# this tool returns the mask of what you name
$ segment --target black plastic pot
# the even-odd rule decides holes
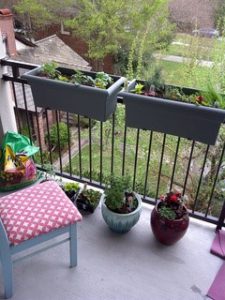
[[[225,110],[215,108],[205,107],[187,103],[166,99],[135,94],[128,92],[121,93],[124,100],[126,111],[126,125],[130,127],[151,130],[181,137],[201,142],[207,144],[214,145],[221,125],[225,120]],[[129,86],[129,90],[133,89],[135,85],[135,82],[131,82],[133,83]],[[184,91],[193,90],[185,88]]]
[[[22,75],[22,78],[26,79],[31,86],[34,101],[36,106],[43,107],[51,109],[55,109],[78,114],[84,116],[101,121],[106,121],[115,110],[117,103],[117,95],[121,89],[121,87],[125,81],[125,78],[116,76],[111,76],[114,82],[108,89],[103,89],[82,85],[76,85],[71,83],[40,77],[41,66],[34,69]],[[57,68],[64,75],[72,75],[76,72],[71,69],[61,68]],[[94,72],[89,72],[81,71],[86,75],[88,75],[94,78],[96,73]]]
[[[100,197],[94,202],[96,203],[91,203],[91,201],[81,192],[76,199],[75,203],[78,209],[84,211],[84,212],[93,213],[98,205],[100,201]]]

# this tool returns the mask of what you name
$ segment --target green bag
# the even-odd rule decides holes
[[[7,132],[4,136],[2,142],[0,153],[0,191],[6,191],[13,190],[24,187],[34,182],[38,179],[38,175],[36,167],[31,157],[33,155],[39,151],[39,147],[34,146],[28,137],[14,132]]]

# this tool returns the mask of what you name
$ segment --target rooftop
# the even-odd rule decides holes
[[[90,70],[91,68],[88,62],[86,61],[79,55],[75,52],[68,46],[58,37],[55,35],[53,35],[36,42],[36,47],[31,47],[19,50],[17,55],[16,60],[34,64],[43,64],[50,61],[54,61],[65,67],[74,68],[84,70]]]

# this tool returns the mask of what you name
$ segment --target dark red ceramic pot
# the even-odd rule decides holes
[[[184,207],[185,212],[186,212],[184,216],[180,219],[174,220],[169,220],[161,217],[159,213],[158,212],[158,205],[156,205],[156,206],[153,210],[151,216],[151,225],[153,233],[156,239],[161,243],[165,245],[171,245],[175,243],[181,239],[183,237],[187,230],[189,223],[189,218],[188,213],[186,208]]]

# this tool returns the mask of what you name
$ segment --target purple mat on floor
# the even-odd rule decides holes
[[[225,300],[225,263],[223,263],[223,264],[216,276],[207,294],[207,296],[214,300]]]
[[[211,253],[220,257],[224,259],[225,259],[225,231],[219,230],[220,231],[216,232],[216,235],[212,244],[211,250],[210,251]]]

